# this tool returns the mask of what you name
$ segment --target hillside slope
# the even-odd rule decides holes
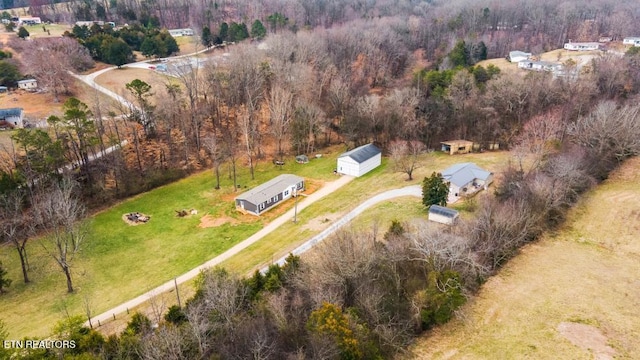
[[[487,282],[474,300],[466,305],[456,320],[425,335],[413,349],[418,358],[433,359],[583,359],[640,358],[640,314],[637,310],[640,306],[640,192],[640,157],[628,161],[605,182],[592,192],[572,211],[565,227],[554,236],[549,236],[527,247],[498,274]]]

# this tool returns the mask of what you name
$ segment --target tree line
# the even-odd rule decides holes
[[[579,199],[582,194],[603,179],[628,157],[640,155],[640,106],[629,102],[621,104],[603,99],[587,114],[565,124],[557,113],[543,113],[526,121],[527,131],[517,136],[513,151],[516,161],[504,170],[504,178],[493,192],[474,200],[475,216],[448,228],[436,227],[420,220],[409,223],[392,222],[387,230],[382,232],[375,226],[369,231],[344,230],[321,243],[309,254],[302,258],[290,255],[283,266],[273,264],[264,272],[256,271],[251,277],[239,278],[221,269],[212,269],[203,273],[196,282],[196,294],[184,304],[155,310],[148,314],[135,313],[122,334],[105,338],[94,330],[83,328],[83,317],[69,317],[56,326],[56,336],[77,341],[81,345],[64,353],[99,359],[142,359],[245,358],[280,359],[285,358],[352,359],[391,358],[400,354],[410,356],[409,345],[414,337],[433,327],[447,322],[487,279],[497,271],[526,244],[535,241],[544,233],[562,224],[568,211]],[[61,355],[61,351],[51,350],[22,351],[29,358],[54,358]]]

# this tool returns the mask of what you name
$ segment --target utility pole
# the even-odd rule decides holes
[[[297,223],[297,204],[298,200],[297,191],[297,184],[296,187],[293,192],[293,196],[295,197],[294,210],[294,223]]]

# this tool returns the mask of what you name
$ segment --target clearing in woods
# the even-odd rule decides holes
[[[455,320],[426,334],[413,349],[418,358],[441,359],[514,359],[521,358],[544,359],[587,359],[640,358],[640,314],[637,310],[640,305],[640,229],[640,157],[629,160],[606,181],[586,196],[570,214],[567,223],[560,231],[524,248],[522,252],[484,285],[473,301],[465,305]]]

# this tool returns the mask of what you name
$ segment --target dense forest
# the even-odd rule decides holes
[[[85,215],[79,203],[104,205],[205,168],[212,168],[219,179],[223,164],[233,179],[241,166],[252,173],[256,161],[313,152],[335,142],[352,147],[374,141],[388,153],[399,143],[422,145],[403,147],[432,149],[448,138],[470,139],[485,149],[496,142],[517,156],[493,195],[478,200],[476,217],[446,231],[413,224],[393,223],[385,234],[344,232],[322,245],[313,259],[290,258],[287,264],[242,280],[218,269],[202,275],[195,298],[153,321],[136,314],[123,334],[105,339],[97,332],[82,327],[82,319],[71,318],[56,329],[58,337],[78,339],[79,346],[65,357],[118,359],[271,358],[363,359],[388,358],[404,352],[414,335],[448,320],[457,307],[525,244],[561,224],[566,213],[583,192],[604,179],[621,161],[640,152],[640,118],[637,102],[640,85],[640,55],[636,50],[621,54],[609,52],[596,57],[575,76],[555,77],[548,73],[511,74],[476,64],[486,58],[503,57],[514,48],[538,53],[560,47],[568,40],[596,41],[603,34],[617,39],[640,34],[640,9],[624,2],[606,1],[446,1],[232,1],[82,1],[51,4],[47,1],[29,0],[30,13],[55,21],[106,20],[133,24],[144,39],[145,29],[187,27],[225,38],[226,24],[260,18],[268,32],[260,46],[250,41],[231,46],[224,66],[182,66],[174,82],[157,89],[138,79],[127,84],[131,108],[107,108],[98,104],[93,109],[72,97],[64,103],[64,116],[47,119],[53,131],[19,130],[14,137],[20,151],[5,152],[1,179],[3,239],[26,256],[26,238],[55,224],[60,233],[75,231],[74,223]],[[51,42],[14,40],[10,48],[35,54],[43,45],[67,54],[63,67],[76,72],[92,65],[90,52],[68,37]],[[35,73],[43,62],[16,63],[23,73]],[[89,159],[112,145],[122,147],[94,162]],[[67,93],[67,71],[60,71],[62,80],[54,88]],[[31,353],[32,358],[57,357],[55,350]],[[69,209],[64,217],[50,210],[62,205]],[[59,171],[67,163],[75,164],[70,170]],[[80,186],[70,187],[69,176]]]

